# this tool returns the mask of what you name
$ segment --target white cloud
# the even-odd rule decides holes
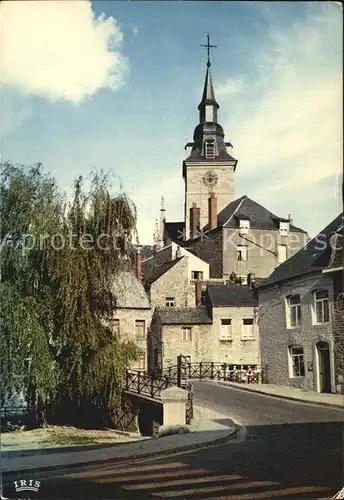
[[[235,112],[229,123],[223,123],[225,131],[230,132],[230,139],[234,144],[233,154],[239,161],[236,176],[247,177],[248,194],[257,198],[268,208],[270,200],[282,197],[289,201],[294,197],[316,197],[318,190],[317,185],[332,177],[334,182],[342,168],[342,72],[340,54],[340,30],[341,12],[328,3],[324,8],[322,16],[313,16],[309,13],[301,23],[282,27],[275,16],[271,20],[271,28],[260,51],[255,54],[251,68],[254,75],[238,75],[248,83],[233,100],[229,97],[226,102],[221,102],[222,107]],[[249,185],[251,175],[266,179],[264,187]],[[328,196],[329,202],[333,197],[333,189],[323,194]],[[233,81],[233,88],[237,88],[237,79]],[[230,90],[231,82],[227,81],[226,85]]]
[[[63,99],[78,103],[101,88],[115,89],[121,85],[128,70],[127,60],[120,54],[119,49],[123,36],[114,17],[106,18],[104,14],[95,18],[90,1],[42,0],[3,2],[1,16],[2,44],[1,72],[3,83],[20,89],[25,92],[45,97],[52,100]]]

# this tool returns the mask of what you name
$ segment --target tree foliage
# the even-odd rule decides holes
[[[32,391],[42,399],[65,400],[79,405],[83,400],[113,410],[118,407],[127,361],[137,355],[136,346],[115,334],[110,324],[117,303],[112,288],[113,279],[130,256],[132,239],[136,234],[136,209],[124,193],[111,197],[106,176],[93,175],[89,190],[85,189],[82,178],[75,180],[73,201],[68,204],[58,190],[55,178],[44,175],[40,165],[29,168],[7,164],[2,167],[0,188],[2,221],[1,226],[1,368],[4,390],[10,390],[23,384],[27,394]],[[29,370],[25,359],[31,360]]]

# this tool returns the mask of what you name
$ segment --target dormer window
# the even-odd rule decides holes
[[[239,232],[242,234],[248,234],[250,229],[250,221],[246,219],[240,219],[239,222]]]
[[[289,222],[284,222],[280,221],[279,224],[279,231],[281,236],[288,236],[289,230],[289,226],[290,226]]]
[[[209,141],[209,140],[205,142],[205,155],[206,159],[214,159],[215,157],[215,141],[213,140]]]

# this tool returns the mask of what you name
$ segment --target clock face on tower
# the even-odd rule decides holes
[[[213,171],[207,171],[204,175],[202,179],[204,184],[208,186],[213,186],[217,183],[218,179],[218,178],[217,174]]]

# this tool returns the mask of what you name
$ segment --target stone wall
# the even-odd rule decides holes
[[[313,290],[318,289],[328,289],[330,297],[330,303],[333,303],[333,293],[332,280],[320,272],[297,278],[279,286],[274,286],[267,289],[258,289],[259,295],[259,326],[261,346],[261,361],[263,366],[268,364],[268,379],[269,383],[292,386],[315,391],[319,390],[319,370],[316,346],[317,342],[324,341],[329,343],[331,360],[332,391],[335,392],[334,375],[334,356],[332,326],[332,314],[328,323],[320,324],[314,324]],[[288,349],[289,345],[297,345],[304,347],[305,377],[292,377]],[[288,308],[286,304],[286,296],[297,293],[301,295],[301,323],[299,327],[287,328],[287,322]]]
[[[343,271],[340,270],[330,274],[333,279],[334,285],[334,296],[333,319],[333,330],[335,353],[335,372],[336,388],[338,393],[344,394],[344,280]]]
[[[144,354],[145,363],[144,367],[140,366],[140,360],[130,362],[130,369],[146,369],[148,361],[147,358],[147,341],[148,343],[147,331],[150,326],[152,315],[151,309],[123,309],[117,308],[113,316],[113,319],[119,319],[120,323],[119,327],[120,329],[120,338],[134,341],[135,343]],[[143,339],[135,339],[135,320],[144,320],[146,329],[146,337]]]
[[[212,331],[211,325],[184,325],[191,327],[191,341],[183,341],[182,334],[182,325],[163,325],[162,328],[163,350],[163,367],[165,368],[170,365],[175,365],[177,361],[177,356],[181,354],[191,357],[191,362],[207,361],[211,361]]]
[[[222,278],[222,270],[223,248],[223,243],[222,228],[214,230],[199,238],[194,240],[190,246],[198,257],[208,263],[209,263],[209,274],[210,278]]]
[[[213,336],[211,350],[211,359],[215,361],[227,363],[254,364],[260,364],[260,346],[258,320],[257,313],[259,308],[251,307],[217,307],[213,309],[213,319],[212,332]],[[243,319],[250,319],[251,317],[254,321],[254,338],[251,340],[242,340],[242,323]],[[221,319],[231,319],[232,337],[231,341],[220,341]]]
[[[188,276],[188,257],[184,257],[171,268],[150,286],[150,299],[152,308],[159,307],[166,307],[166,297],[175,297],[175,307],[184,307],[188,306],[188,299],[190,291],[190,288]]]
[[[233,228],[224,228],[223,241],[223,273],[230,275],[232,271],[241,276],[247,276],[248,273],[253,272],[257,278],[267,278],[280,263],[278,260],[278,245],[287,245],[287,258],[289,258],[305,245],[309,239],[305,233],[294,233],[290,232],[288,236],[281,236],[278,229],[274,230],[270,230],[250,229],[249,234],[240,236],[239,229]],[[237,249],[238,245],[247,246],[247,261],[238,261],[237,256]]]

